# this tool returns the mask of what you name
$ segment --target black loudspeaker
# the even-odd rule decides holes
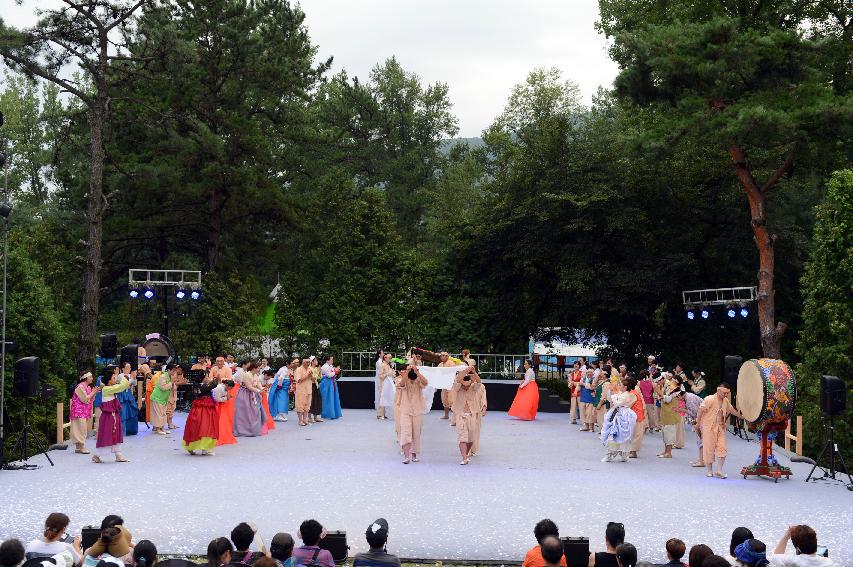
[[[138,369],[138,344],[131,344],[125,346],[121,349],[119,365],[121,369],[126,363],[130,363],[132,371]]]
[[[100,334],[100,356],[104,358],[115,358],[117,353],[117,335],[113,333]]]
[[[568,567],[586,567],[588,564],[590,551],[589,550],[589,539],[585,537],[565,537],[560,539],[562,540],[564,553]]]
[[[846,393],[844,380],[836,376],[826,375],[821,376],[820,391],[820,406],[823,412],[827,415],[833,416],[842,414],[846,409]]]
[[[318,546],[322,549],[329,550],[336,565],[340,565],[346,562],[348,557],[349,547],[347,541],[346,531],[333,531],[327,533],[326,537],[320,540]]]
[[[723,382],[727,382],[733,390],[736,389],[739,371],[742,365],[743,360],[742,357],[734,355],[728,355],[724,357],[723,366],[721,377]]]
[[[37,357],[24,357],[15,362],[14,367],[14,390],[17,395],[24,397],[33,397],[38,394],[39,380],[39,371],[40,359]]]

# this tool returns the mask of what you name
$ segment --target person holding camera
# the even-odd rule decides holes
[[[25,550],[27,560],[35,558],[50,557],[65,552],[71,552],[75,564],[79,563],[83,555],[80,535],[72,538],[65,533],[70,520],[65,513],[53,512],[47,517],[42,538],[33,540],[28,543]]]
[[[403,464],[408,464],[412,461],[417,462],[421,447],[421,437],[425,407],[424,390],[428,385],[428,381],[412,361],[397,380],[397,388],[400,392],[400,420],[399,441],[404,457]]]
[[[459,465],[467,465],[473,447],[478,444],[479,440],[482,417],[486,410],[481,390],[483,386],[474,366],[472,365],[457,373],[450,395],[453,400],[452,410],[456,420],[458,445],[462,459]]]

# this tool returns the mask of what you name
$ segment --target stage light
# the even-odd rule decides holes
[[[175,294],[177,299],[181,300],[185,298],[186,294],[185,290],[181,289],[178,289]]]
[[[733,307],[728,307],[726,313],[728,317],[732,319],[736,317],[737,313]]]
[[[693,320],[695,319],[696,315],[694,311],[692,310],[688,310],[687,313],[687,319],[692,321]]]
[[[749,310],[745,307],[742,307],[740,310],[740,316],[743,318],[747,318],[749,314]]]
[[[708,319],[710,315],[710,313],[708,309],[702,309],[700,315],[702,319]]]
[[[190,298],[193,300],[199,300],[201,296],[201,292],[198,290],[194,290],[190,292]]]
[[[131,299],[137,299],[139,296],[140,295],[139,290],[135,289],[131,289],[129,292],[129,295]]]
[[[144,298],[149,300],[153,299],[155,295],[155,291],[151,288],[146,288],[143,294]]]

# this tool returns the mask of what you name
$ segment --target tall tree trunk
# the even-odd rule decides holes
[[[76,366],[79,373],[91,368],[94,363],[96,351],[96,340],[100,293],[100,272],[102,260],[102,224],[105,205],[103,193],[103,174],[104,156],[103,133],[107,110],[107,101],[105,96],[97,96],[90,108],[91,130],[90,153],[90,180],[87,201],[86,219],[87,229],[86,246],[82,278],[82,292],[80,325]]]
[[[222,188],[216,187],[211,192],[209,204],[209,219],[207,241],[207,266],[208,272],[215,272],[218,266],[219,257],[223,226],[222,213],[227,196]]]
[[[775,291],[774,287],[775,243],[777,236],[768,231],[766,219],[766,191],[776,184],[768,182],[764,187],[759,186],[751,173],[744,150],[738,146],[732,145],[729,150],[740,183],[747,195],[751,216],[751,226],[759,254],[758,289],[758,304],[757,308],[762,348],[765,358],[779,358],[781,354],[781,338],[785,331],[787,325],[775,322]]]

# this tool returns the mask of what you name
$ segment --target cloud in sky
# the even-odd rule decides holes
[[[598,17],[598,6],[595,0],[305,0],[300,4],[307,15],[307,26],[320,58],[334,56],[334,72],[345,68],[349,75],[366,79],[373,65],[395,55],[406,70],[417,73],[425,83],[447,82],[455,116],[459,118],[461,136],[478,136],[503,109],[512,86],[523,81],[529,71],[536,67],[558,67],[566,78],[577,83],[587,104],[599,86],[610,87],[618,69],[607,55],[605,38],[597,33],[593,26]],[[21,6],[13,5],[4,10],[3,18],[11,25],[25,26],[35,24],[34,7],[49,8],[60,4],[60,0],[25,0]]]

